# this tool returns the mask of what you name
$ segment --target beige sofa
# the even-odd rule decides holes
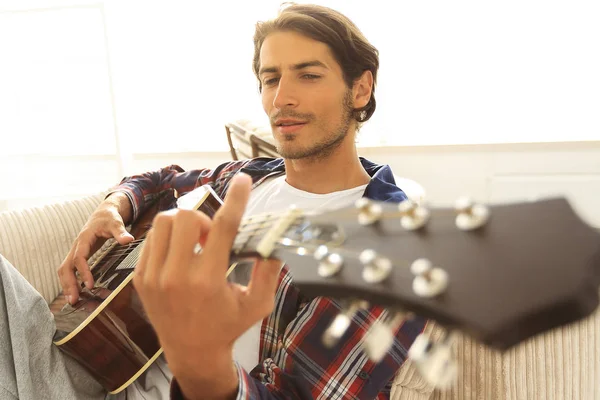
[[[527,342],[503,354],[493,352],[465,337],[459,337],[455,346],[460,375],[452,389],[443,392],[437,391],[423,381],[410,362],[403,367],[397,376],[393,394],[393,399],[485,399],[512,400],[535,399],[563,400],[574,399],[589,400],[600,399],[600,311],[586,320],[568,327],[561,328]],[[105,192],[80,199],[21,210],[0,213],[0,251],[49,302],[56,296],[60,289],[55,270],[69,249],[72,242],[90,214],[104,197]],[[426,329],[436,337],[440,334],[440,330],[432,323]]]

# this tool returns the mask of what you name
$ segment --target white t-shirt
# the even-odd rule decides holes
[[[247,217],[268,212],[273,213],[285,211],[292,205],[307,211],[324,211],[349,206],[362,196],[366,188],[366,184],[351,189],[324,194],[314,194],[294,188],[285,181],[286,176],[284,175],[268,179],[251,192],[244,216]],[[234,342],[234,359],[248,372],[259,363],[259,354],[260,332],[262,321],[259,321]]]

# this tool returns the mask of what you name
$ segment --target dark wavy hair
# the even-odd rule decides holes
[[[253,70],[259,82],[259,91],[262,91],[262,85],[259,78],[260,62],[260,52],[263,42],[269,34],[280,31],[292,31],[328,45],[343,72],[343,77],[348,88],[352,88],[354,81],[360,77],[365,71],[370,70],[373,76],[373,86],[370,100],[364,107],[353,110],[353,118],[360,123],[367,121],[372,115],[376,109],[375,87],[379,62],[379,52],[365,37],[355,24],[343,14],[324,6],[292,3],[281,10],[276,18],[268,21],[257,22],[254,37],[254,47]]]

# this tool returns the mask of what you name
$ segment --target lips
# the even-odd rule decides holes
[[[300,120],[282,118],[275,121],[276,126],[278,131],[283,134],[286,134],[298,132],[307,123]]]
[[[291,118],[279,118],[274,121],[274,123],[277,127],[278,126],[292,125],[305,123],[305,121],[297,119]]]
[[[295,133],[301,130],[306,124],[307,123],[294,123],[292,124],[287,124],[279,125],[278,124],[277,129],[280,133],[285,134]]]

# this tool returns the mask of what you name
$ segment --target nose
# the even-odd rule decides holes
[[[292,108],[298,105],[297,95],[293,84],[289,79],[282,76],[279,80],[277,90],[274,97],[273,102],[273,106],[278,109],[288,108]]]

